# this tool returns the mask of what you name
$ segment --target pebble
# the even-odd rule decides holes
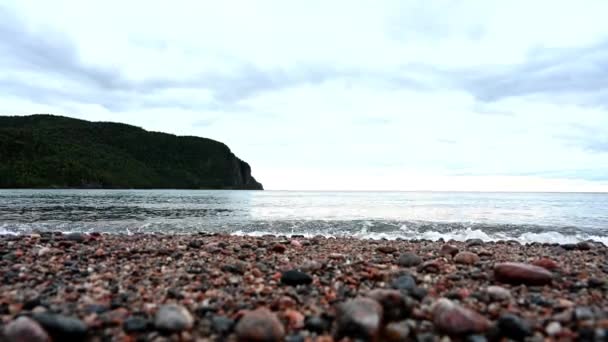
[[[265,308],[260,308],[253,311],[246,312],[234,328],[239,341],[258,342],[277,342],[282,341],[285,335],[285,331],[283,326],[274,313]]]
[[[381,246],[377,248],[377,251],[386,254],[391,254],[396,252],[397,250],[395,247],[391,246]]]
[[[468,247],[481,246],[484,244],[483,240],[479,239],[470,239],[466,240],[466,246]]]
[[[459,305],[445,298],[440,298],[434,305],[432,310],[433,322],[439,330],[449,335],[460,335],[485,332],[489,328],[490,323],[486,318],[475,312]]]
[[[281,283],[286,284],[284,285],[294,286],[311,284],[313,280],[312,277],[305,273],[297,270],[290,270],[282,273],[281,278]]]
[[[494,268],[495,279],[501,282],[515,284],[538,285],[543,285],[551,283],[552,279],[552,273],[541,267],[523,263],[506,262],[502,263],[496,264]]]
[[[503,287],[499,286],[488,286],[486,291],[492,300],[506,300],[512,298],[511,292],[507,289]]]
[[[195,320],[186,308],[180,305],[172,304],[168,304],[160,307],[156,314],[154,323],[157,330],[169,333],[178,332],[191,329]]]
[[[354,339],[360,339],[366,341],[377,339],[380,331],[383,314],[382,306],[377,302],[369,298],[363,298],[359,297],[343,303],[337,307],[335,339],[339,340],[345,337],[350,337]]]
[[[147,331],[149,322],[146,318],[138,316],[131,316],[124,321],[122,326],[124,331],[128,333],[137,333]]]
[[[519,317],[513,314],[504,314],[498,319],[497,324],[499,330],[501,335],[517,341],[523,341],[526,337],[531,336],[533,332],[530,325],[526,321]]]
[[[562,329],[561,323],[553,321],[548,324],[545,330],[548,335],[550,336],[554,336],[560,333]]]
[[[287,249],[285,245],[281,244],[275,244],[272,248],[273,251],[277,253],[284,253],[286,250]]]
[[[385,322],[399,321],[408,317],[412,310],[412,306],[401,293],[402,292],[396,290],[376,289],[371,291],[367,295],[367,297],[371,298],[378,302],[383,308],[383,317]]]
[[[471,252],[463,251],[455,255],[453,259],[455,263],[471,265],[476,263],[479,262],[480,258],[477,254]]]
[[[405,274],[400,276],[393,280],[392,285],[392,289],[411,291],[415,289],[416,287],[416,282],[414,278],[410,275],[409,274]]]
[[[454,256],[459,252],[459,249],[452,245],[446,244],[442,246],[440,252],[441,255],[449,255],[453,257]]]
[[[287,321],[289,329],[300,329],[304,327],[304,325],[305,317],[299,311],[291,309],[289,309],[284,312],[284,316]]]
[[[408,337],[410,333],[410,329],[406,321],[400,322],[393,322],[388,324],[384,329],[383,337],[383,341],[392,342],[397,342],[404,341],[408,340]]]
[[[32,318],[42,326],[54,341],[65,341],[84,340],[88,331],[87,325],[79,319],[75,318],[56,314],[44,313],[41,313],[32,315]]]
[[[231,319],[227,317],[219,315],[215,315],[211,318],[211,322],[213,330],[218,333],[222,335],[224,335],[230,332],[233,328],[235,324],[234,320]]]
[[[548,270],[554,270],[558,268],[559,267],[556,261],[553,260],[548,258],[541,258],[532,262],[533,265],[538,266],[544,268]]]
[[[305,319],[305,329],[316,333],[322,333],[330,329],[331,323],[322,317],[320,316],[310,316]]]
[[[37,322],[30,318],[23,316],[21,316],[4,327],[4,334],[7,342],[46,342],[50,341],[50,338],[45,330]],[[0,335],[0,341],[2,336]]]
[[[73,233],[67,234],[65,237],[66,240],[81,243],[85,241],[86,241],[86,235],[82,233],[75,232]]]
[[[589,320],[591,320],[595,318],[595,316],[592,310],[588,307],[576,307],[574,313],[575,318],[580,321]]]
[[[412,267],[417,266],[422,263],[422,258],[421,258],[417,255],[413,253],[408,252],[400,255],[397,261],[397,265],[404,267]]]

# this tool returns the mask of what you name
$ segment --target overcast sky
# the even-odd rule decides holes
[[[223,1],[55,0],[51,1],[3,0],[0,4],[0,109],[2,115],[50,113],[85,119],[124,122],[151,130],[208,137],[224,142],[239,156],[252,165],[254,175],[268,189],[608,191],[608,1],[486,1],[402,1]]]

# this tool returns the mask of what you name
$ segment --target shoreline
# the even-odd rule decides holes
[[[547,243],[522,244],[516,241],[485,242],[481,241],[377,240],[346,238],[220,235],[203,233],[182,235],[138,234],[129,235],[85,233],[60,234],[43,232],[23,235],[0,235],[0,328],[9,338],[17,332],[28,332],[61,340],[91,340],[108,337],[128,341],[159,341],[207,339],[213,341],[263,340],[314,341],[336,341],[342,338],[382,341],[416,340],[434,341],[448,335],[453,340],[497,340],[501,338],[543,340],[604,339],[608,337],[608,249],[603,243],[590,241],[563,245]]]

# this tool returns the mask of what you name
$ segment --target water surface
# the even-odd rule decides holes
[[[125,233],[146,232],[159,232],[171,234],[190,233],[202,231],[241,234],[291,234],[341,236],[352,236],[364,238],[403,238],[454,239],[480,238],[485,240],[516,239],[523,241],[573,242],[588,239],[608,242],[608,194],[413,192],[308,192],[286,191],[195,191],[173,190],[0,190],[0,233],[24,233],[39,230]]]

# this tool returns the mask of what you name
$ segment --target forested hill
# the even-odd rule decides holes
[[[0,116],[0,188],[131,188],[135,189],[156,188],[197,189],[262,189],[262,185],[251,176],[250,166],[235,156],[225,144],[210,139],[145,131],[141,128],[119,123],[93,122],[52,115],[33,115],[29,116]]]

